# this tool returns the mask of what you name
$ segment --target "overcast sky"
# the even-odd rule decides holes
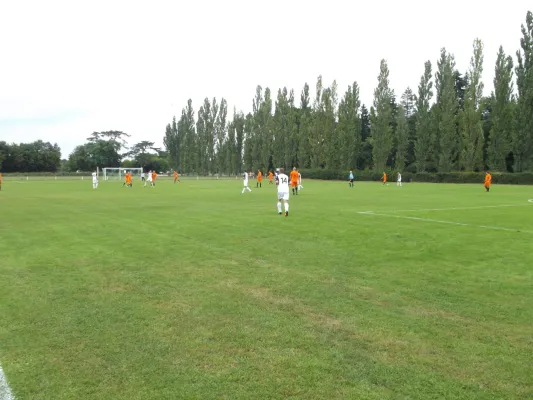
[[[147,1],[4,0],[0,4],[0,141],[25,142],[39,139],[59,143],[65,157],[93,131],[122,130],[132,135],[131,141],[150,140],[161,146],[165,128],[175,114],[179,116],[188,98],[192,98],[196,112],[205,97],[227,98],[231,114],[234,106],[245,113],[251,111],[256,86],[270,87],[274,94],[283,86],[294,89],[298,98],[305,81],[313,88],[320,73],[326,87],[337,79],[340,97],[354,80],[360,85],[362,102],[371,105],[381,58],[388,60],[391,86],[399,96],[408,85],[416,90],[426,60],[431,60],[435,68],[442,46],[455,55],[458,69],[463,72],[467,70],[472,51],[472,42],[478,36],[485,44],[484,74],[485,95],[491,92],[495,59],[500,44],[514,59],[520,44],[521,30],[528,9],[533,10],[532,0],[511,0],[498,4],[487,1],[450,0],[443,2],[409,0],[397,1],[339,1],[255,0]]]

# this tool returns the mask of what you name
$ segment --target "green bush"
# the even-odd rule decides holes
[[[407,172],[402,174],[402,182],[409,182],[440,183],[466,183],[483,184],[485,175],[485,172],[461,172],[439,173],[411,173]],[[304,169],[300,171],[304,179],[335,180],[339,180],[348,181],[349,171],[332,170],[322,169]],[[496,172],[492,174],[492,183],[499,184],[533,185],[533,173],[500,173]],[[355,181],[380,181],[382,177],[382,172],[366,171],[354,171]],[[396,177],[397,171],[387,170],[388,181],[395,181]]]

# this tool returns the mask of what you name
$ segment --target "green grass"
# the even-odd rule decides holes
[[[530,187],[496,186],[487,195],[481,185],[406,184],[403,188],[364,182],[349,190],[347,183],[307,181],[300,196],[292,197],[289,218],[277,216],[275,188],[270,186],[241,195],[241,181],[185,181],[179,186],[163,179],[154,190],[137,184],[131,190],[106,181],[94,192],[89,181],[6,182],[0,195],[0,362],[17,399],[496,399],[525,399],[533,397],[533,245],[533,191]],[[465,224],[459,225],[395,217],[412,217]],[[453,210],[409,211],[419,209],[470,208]],[[387,216],[358,214],[367,210]],[[493,230],[481,226],[510,229]]]

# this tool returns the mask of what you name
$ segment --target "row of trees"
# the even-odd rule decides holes
[[[166,152],[156,147],[154,142],[144,141],[137,143],[130,147],[126,144],[130,135],[121,131],[106,131],[104,132],[93,132],[85,144],[77,146],[70,155],[64,169],[70,171],[93,171],[98,167],[117,167],[121,166],[126,168],[137,167],[143,167],[148,170],[154,169],[160,171],[168,170],[169,167]]]
[[[166,128],[164,142],[171,168],[198,173],[237,173],[243,170],[269,169],[276,166],[311,168],[345,169],[350,168],[383,170],[388,168],[422,172],[476,171],[488,168],[495,170],[520,172],[533,169],[533,14],[528,12],[522,31],[521,48],[516,54],[516,63],[500,46],[495,67],[494,89],[489,96],[483,97],[483,43],[478,38],[474,42],[470,66],[464,74],[456,69],[454,56],[443,48],[434,70],[432,63],[427,61],[416,92],[407,87],[398,102],[389,82],[389,69],[386,61],[382,60],[373,102],[369,110],[359,99],[359,83],[353,82],[341,97],[335,80],[329,88],[323,85],[322,78],[318,77],[312,99],[309,85],[305,83],[297,106],[294,90],[279,89],[274,100],[270,88],[257,87],[252,112],[246,115],[233,109],[232,119],[228,118],[227,101],[206,98],[196,114],[190,99],[178,119],[174,118]]]
[[[528,11],[522,30],[521,47],[516,53],[516,63],[500,46],[495,67],[494,86],[490,96],[482,97],[483,43],[478,38],[474,42],[470,66],[464,74],[456,69],[454,56],[443,48],[435,67],[427,60],[416,92],[408,87],[398,99],[390,87],[388,63],[382,59],[373,102],[369,108],[360,101],[358,82],[353,82],[341,95],[335,80],[328,88],[319,75],[313,93],[306,82],[297,100],[295,91],[282,88],[274,95],[269,88],[256,87],[252,112],[245,115],[236,109],[228,116],[228,101],[206,98],[196,113],[190,99],[178,118],[174,118],[166,127],[163,150],[154,146],[154,142],[144,140],[128,148],[127,141],[130,135],[121,131],[94,132],[85,143],[76,147],[67,160],[60,162],[60,148],[55,144],[40,141],[24,144],[8,144],[0,141],[0,168],[5,172],[55,171],[60,167],[70,171],[90,171],[100,167],[142,167],[159,170],[177,169],[183,172],[204,174],[215,173],[236,174],[244,170],[270,169],[278,166],[307,168],[396,170],[424,172],[475,171],[485,169],[520,172],[533,170],[533,14]]]
[[[0,140],[0,170],[4,172],[33,172],[48,171],[55,172],[60,167],[61,151],[58,145],[39,140],[31,143],[10,144]]]
[[[98,167],[143,167],[148,170],[153,169],[160,171],[165,171],[169,169],[168,158],[166,152],[154,146],[154,142],[144,141],[137,143],[130,147],[127,144],[127,139],[130,135],[121,131],[106,131],[104,132],[93,132],[85,144],[76,147],[67,160],[61,160],[61,150],[57,144],[52,144],[48,142],[38,141],[30,143],[10,144],[0,140],[0,170],[7,173],[14,172],[55,172],[59,170],[66,171],[94,171]]]

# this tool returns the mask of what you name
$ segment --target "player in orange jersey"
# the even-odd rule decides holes
[[[125,180],[123,184],[123,186],[132,187],[132,177],[130,173],[131,172],[126,172],[125,176]]]
[[[179,179],[179,175],[177,171],[174,171],[174,185],[177,182],[181,183],[181,181]]]
[[[152,186],[155,187],[155,184],[157,176],[158,176],[155,170],[152,173]]]
[[[257,175],[257,179],[256,186],[257,187],[261,188],[262,186],[262,180],[263,178],[261,170],[259,170]]]
[[[293,195],[297,195],[298,193],[298,173],[296,169],[296,167],[294,167],[290,174],[290,176],[292,191]]]
[[[486,190],[486,192],[488,192],[490,191],[490,187],[492,182],[492,175],[488,172],[490,171],[486,171],[485,179],[484,184],[484,186]]]
[[[0,172],[0,192],[2,189],[2,175]]]
[[[272,171],[270,171],[268,177],[269,175],[269,184],[273,184],[273,179],[274,175]]]
[[[387,176],[386,172],[383,172],[383,176],[382,179],[384,186],[387,182]]]

